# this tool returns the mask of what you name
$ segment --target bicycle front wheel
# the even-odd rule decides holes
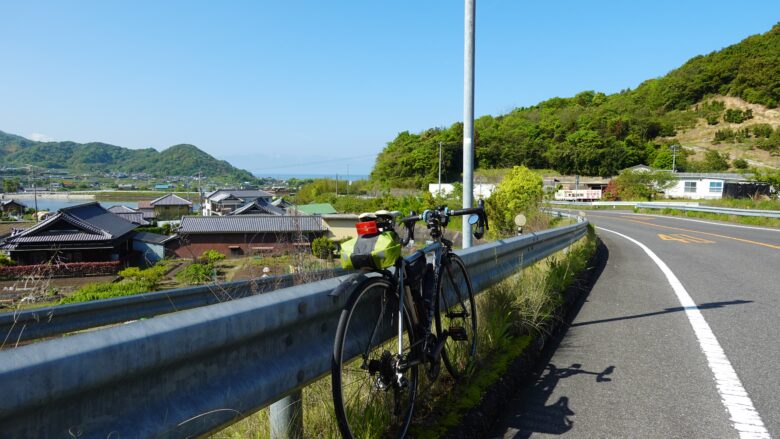
[[[471,282],[463,262],[457,255],[449,254],[442,259],[437,278],[435,309],[435,324],[437,337],[446,337],[442,354],[442,359],[451,376],[456,379],[460,378],[467,374],[474,361],[476,353],[477,337],[477,325],[476,306]]]
[[[404,437],[411,421],[418,380],[418,367],[405,365],[412,355],[415,338],[409,313],[404,308],[404,332],[402,337],[403,349],[399,357],[398,352],[398,328],[399,306],[396,292],[389,281],[382,277],[369,277],[355,287],[341,315],[335,339],[332,363],[332,387],[335,412],[341,433],[344,438],[365,438],[386,437],[388,429],[397,432],[397,437]]]

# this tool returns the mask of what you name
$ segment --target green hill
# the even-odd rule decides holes
[[[478,168],[500,168],[523,165],[533,168],[550,168],[562,173],[608,176],[633,165],[665,162],[669,144],[677,143],[677,132],[693,128],[703,119],[724,126],[738,119],[741,138],[769,151],[780,151],[780,127],[771,125],[754,131],[751,126],[721,105],[712,105],[712,98],[719,95],[736,97],[750,103],[774,109],[780,102],[780,23],[764,34],[752,36],[739,43],[708,55],[695,57],[663,77],[645,81],[635,89],[609,95],[587,90],[569,98],[553,98],[528,108],[519,108],[500,116],[483,116],[475,121],[475,161]],[[377,159],[370,178],[386,186],[421,187],[437,179],[438,167],[438,143],[443,142],[443,178],[449,181],[459,179],[462,166],[462,123],[456,123],[448,128],[432,128],[417,134],[402,132],[384,148]],[[707,164],[689,161],[682,157],[682,167],[688,166],[692,170],[706,170]]]
[[[130,149],[98,142],[81,144],[67,141],[61,142],[38,142],[0,131],[0,162],[7,166],[21,166],[28,164],[54,169],[59,168],[77,172],[112,172],[145,173],[157,176],[176,176],[196,175],[201,171],[203,176],[227,176],[242,181],[251,181],[255,178],[247,171],[236,168],[225,161],[218,160],[194,146],[185,144],[175,145],[160,152],[152,148],[140,149]]]

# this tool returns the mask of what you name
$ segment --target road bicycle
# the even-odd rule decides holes
[[[477,207],[455,210],[442,206],[400,219],[399,223],[407,232],[402,240],[395,232],[396,214],[385,211],[362,217],[358,225],[358,233],[371,237],[367,242],[379,236],[390,236],[395,244],[404,246],[413,241],[415,223],[422,220],[429,230],[430,240],[427,246],[405,258],[400,257],[400,247],[397,253],[378,251],[367,257],[366,244],[358,258],[360,242],[356,244],[350,257],[352,261],[369,261],[361,266],[362,272],[351,277],[340,285],[333,294],[350,294],[341,314],[334,342],[332,362],[332,389],[335,412],[341,434],[345,438],[385,437],[388,425],[397,437],[404,437],[410,425],[420,377],[419,367],[431,383],[438,378],[442,363],[455,381],[465,376],[472,366],[477,346],[477,317],[472,285],[464,263],[452,250],[453,243],[444,237],[443,232],[453,216],[469,215],[469,223],[475,226],[473,234],[479,240],[489,225],[481,199]],[[431,262],[427,261],[427,254],[432,254]],[[389,253],[394,259],[387,261]]]

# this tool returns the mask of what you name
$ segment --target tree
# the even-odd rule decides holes
[[[665,148],[658,151],[651,165],[651,167],[658,169],[671,170],[673,163],[673,155],[671,151]]]
[[[543,183],[542,178],[532,172],[528,168],[515,166],[505,177],[486,201],[486,206],[491,228],[500,233],[511,233],[515,230],[514,219],[516,215],[522,213],[527,217],[531,217],[536,214],[543,195]]]
[[[724,171],[729,169],[729,154],[727,153],[722,154],[717,151],[713,150],[708,150],[705,154],[703,165],[704,169],[711,172]]]
[[[20,188],[20,184],[18,178],[13,178],[15,179],[6,179],[2,180],[3,192],[7,193],[14,192],[18,192]]]
[[[655,196],[657,192],[667,189],[674,185],[677,179],[673,173],[666,171],[638,171],[627,170],[620,173],[614,180],[620,198],[624,200],[634,200],[643,199],[652,200]]]
[[[773,188],[775,199],[780,193],[780,170],[763,170],[757,169],[754,174],[751,180],[758,182],[769,183]]]

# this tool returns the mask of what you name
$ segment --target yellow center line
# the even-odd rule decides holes
[[[737,241],[770,248],[780,250],[780,246],[772,244],[755,241],[736,237],[694,230],[656,224],[643,221],[628,219],[624,219],[624,220],[646,225],[667,229],[687,232],[694,233],[716,237]]]

